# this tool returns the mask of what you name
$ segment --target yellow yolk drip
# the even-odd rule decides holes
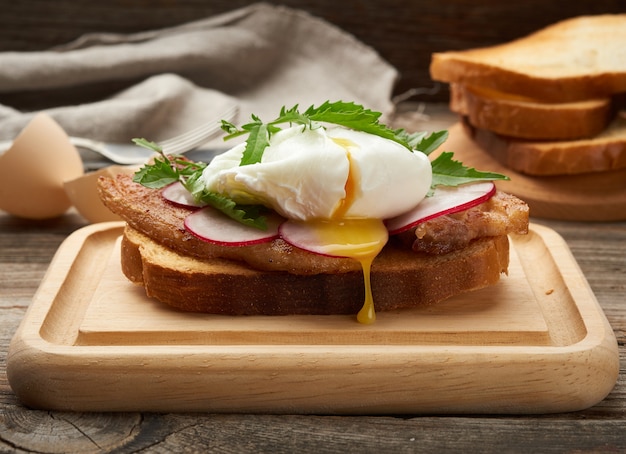
[[[306,222],[308,226],[313,229],[319,239],[321,244],[325,244],[324,251],[330,255],[352,258],[360,262],[364,274],[365,298],[363,306],[357,315],[357,321],[367,324],[374,322],[376,318],[370,280],[371,265],[374,259],[380,252],[387,242],[388,238],[388,232],[381,219],[339,219],[337,220],[319,220]]]
[[[363,306],[357,315],[357,319],[360,323],[369,324],[373,323],[376,318],[370,278],[372,262],[388,241],[388,232],[381,219],[358,218],[345,218],[346,213],[355,199],[359,195],[360,185],[360,176],[351,159],[349,148],[356,145],[348,139],[333,138],[335,142],[346,149],[350,167],[345,186],[345,196],[335,210],[332,219],[312,221],[307,223],[316,233],[320,240],[320,244],[325,244],[325,251],[330,255],[353,258],[361,264],[364,277],[365,295]]]

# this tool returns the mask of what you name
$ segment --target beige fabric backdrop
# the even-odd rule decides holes
[[[247,120],[252,112],[267,120],[275,118],[281,106],[298,104],[303,108],[329,100],[354,101],[386,114],[392,111],[391,94],[398,73],[372,49],[336,27],[301,11],[261,3],[176,27],[128,35],[93,33],[61,47],[39,52],[0,52],[0,100],[3,93],[72,88],[107,81],[128,82],[118,93],[105,99],[70,105],[51,105],[43,109],[57,120],[69,134],[111,141],[126,141],[138,136],[159,140],[172,136],[218,115],[229,106],[239,106],[239,121]],[[15,136],[32,116],[34,112],[22,112],[9,105],[0,105],[0,139],[9,139]]]

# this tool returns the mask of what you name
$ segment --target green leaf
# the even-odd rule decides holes
[[[446,186],[453,186],[480,181],[493,180],[509,180],[507,176],[496,173],[479,171],[475,169],[464,166],[461,162],[452,159],[454,153],[450,152],[444,152],[432,162],[433,180],[432,187],[441,185]]]
[[[419,141],[415,146],[416,149],[427,155],[429,155],[438,148],[447,140],[448,136],[448,131],[444,130],[444,131],[435,132],[427,136],[422,136]]]
[[[156,189],[164,187],[177,181],[179,181],[179,172],[171,166],[168,160],[155,159],[154,164],[146,164],[137,172],[133,175],[133,181],[149,188]]]
[[[263,230],[267,230],[266,217],[262,214],[267,209],[260,205],[238,205],[230,198],[215,192],[205,191],[200,195],[199,200],[204,202],[223,213],[232,219],[242,224],[254,227]]]
[[[256,124],[250,128],[250,134],[248,139],[246,142],[246,146],[240,162],[241,166],[257,163],[261,161],[265,148],[269,145],[269,137],[268,126],[263,124]]]
[[[160,147],[157,143],[150,141],[147,140],[143,138],[133,138],[132,141],[137,145],[148,149],[159,153],[162,153],[162,147]]]
[[[272,125],[287,123],[293,123],[307,125],[311,125],[311,118],[306,114],[301,114],[298,110],[298,105],[295,105],[292,109],[287,109],[283,106],[280,112],[279,117],[270,123]]]
[[[239,129],[232,123],[225,120],[221,120],[221,129],[224,131],[228,134],[224,140],[227,140],[228,137],[237,136],[240,132],[244,134],[244,131],[239,131]]]
[[[354,129],[363,130],[360,128],[372,128],[378,130],[388,129],[385,126],[378,123],[381,113],[366,109],[362,106],[351,102],[340,102],[331,103],[327,101],[318,107],[311,106],[304,112],[303,116],[313,121],[317,121],[330,123]]]

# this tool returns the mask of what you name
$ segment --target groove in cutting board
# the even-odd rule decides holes
[[[234,317],[180,312],[145,297],[142,289],[129,283],[120,270],[119,246],[116,245],[89,301],[74,342],[78,345],[138,345],[155,344],[180,345],[189,344],[232,345],[253,344],[276,345],[292,344],[313,345],[317,344],[336,345],[348,344],[393,345],[551,345],[551,339],[537,296],[544,300],[555,299],[557,295],[535,295],[527,280],[515,249],[512,248],[509,272],[498,285],[459,296],[433,306],[392,312],[379,312],[375,326],[358,325],[353,316],[262,316]],[[560,305],[568,304],[567,295]],[[585,332],[577,332],[579,340]]]

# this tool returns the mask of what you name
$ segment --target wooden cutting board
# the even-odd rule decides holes
[[[439,151],[450,151],[454,153],[454,159],[461,161],[464,165],[482,170],[506,174],[511,180],[497,182],[498,188],[515,195],[528,203],[532,217],[573,221],[609,221],[626,220],[626,169],[577,175],[547,176],[531,176],[516,172],[504,166],[471,138],[461,123],[457,123],[448,129],[449,137]]]
[[[620,365],[615,336],[586,281],[563,240],[553,230],[534,224],[527,236],[512,236],[510,272],[496,286],[459,296],[430,307],[379,314],[375,325],[359,325],[353,316],[229,317],[178,312],[146,297],[142,289],[129,283],[120,271],[119,238],[123,228],[122,222],[90,225],[72,234],[60,247],[11,344],[7,360],[7,373],[11,387],[24,404],[40,409],[91,411],[186,411],[345,414],[488,413],[545,413],[584,409],[602,400],[615,385]]]

